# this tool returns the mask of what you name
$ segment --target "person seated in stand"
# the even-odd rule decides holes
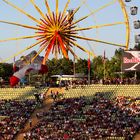
[[[40,95],[39,93],[39,97],[42,104],[44,100],[44,94],[42,93]]]
[[[34,95],[37,102],[41,103],[40,97],[39,93],[35,92]]]

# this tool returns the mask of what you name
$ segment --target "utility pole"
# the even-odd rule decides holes
[[[90,86],[90,72],[91,68],[90,59],[90,53],[88,53],[88,83]]]
[[[125,50],[121,49],[121,85],[123,81],[123,51]]]
[[[104,73],[103,71],[104,75],[104,79],[103,77],[104,80],[104,84],[106,80],[106,58],[105,49],[104,51],[103,61],[103,65]]]
[[[137,72],[135,70],[134,79],[134,84],[138,83],[137,82]]]
[[[67,10],[68,12],[68,23],[71,25],[72,21],[73,21],[74,17],[73,11],[75,10],[72,9]],[[73,56],[73,73],[74,77],[76,73],[75,66],[75,56]],[[70,44],[68,41],[68,46]],[[71,29],[72,28],[68,29],[71,30]],[[67,52],[68,54],[68,49]],[[74,51],[75,51],[75,50],[74,49]],[[70,27],[71,27],[71,26],[70,26]]]
[[[75,56],[73,56],[73,73],[74,77],[76,73],[75,64]]]

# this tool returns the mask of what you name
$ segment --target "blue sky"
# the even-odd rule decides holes
[[[107,24],[117,22],[123,22],[124,20],[123,14],[119,4],[120,3],[116,2],[115,3],[101,10],[94,15],[93,15],[79,23],[77,26],[82,27],[87,27],[92,25],[96,25]],[[78,34],[81,36],[85,35],[84,36],[101,40],[112,42],[119,44],[125,44],[125,25],[116,25],[118,26],[114,26],[106,27],[98,29],[94,29],[90,31],[79,32]],[[28,25],[36,25],[36,23],[31,20],[27,17],[10,6],[6,4],[1,0],[0,5],[0,20],[2,20],[20,23]],[[0,44],[0,59],[4,60],[6,58],[32,44],[37,40],[34,39],[26,39],[28,40],[12,41],[1,43]],[[34,30],[27,29],[11,25],[0,23],[0,40],[8,38],[17,37],[28,35],[32,35],[34,34]],[[114,50],[119,48],[117,47],[94,42],[90,42],[79,40],[76,42],[83,46],[89,50],[94,52],[97,55],[103,55],[104,49],[106,52],[106,56],[110,58],[114,55]],[[92,11],[95,10],[108,3],[112,1],[113,0],[86,0],[86,4],[82,5],[80,9],[76,14],[74,18],[74,20],[76,20],[84,16],[89,14],[91,10]],[[138,0],[132,0],[132,2],[126,3],[126,7],[129,17],[131,30],[130,47],[133,48],[134,44],[134,35],[136,34],[140,34],[140,30],[137,30],[133,29],[133,21],[136,20],[140,20],[140,10],[139,8],[138,11],[138,15],[134,16],[130,16],[130,7],[134,6],[138,6],[140,8],[140,1]],[[33,16],[39,19],[40,19],[40,16],[33,6],[30,2],[29,0],[7,0],[9,1],[21,8]],[[70,4],[68,8],[69,9],[74,9],[78,7],[83,0],[71,0]],[[44,0],[35,0],[36,3],[44,13],[47,13],[47,11],[44,4]],[[75,49],[76,54],[82,58],[88,58],[87,54],[83,52],[76,48]],[[67,1],[68,0],[59,0],[59,10],[62,11]],[[55,0],[48,0],[50,6],[52,11],[56,10],[55,9]],[[32,50],[38,50],[40,46],[35,46]],[[28,54],[31,50],[30,51],[23,53],[23,55],[24,55]],[[52,56],[54,55],[50,54],[50,58],[54,57]],[[8,61],[12,63],[12,60]],[[16,58],[17,60],[20,56]]]

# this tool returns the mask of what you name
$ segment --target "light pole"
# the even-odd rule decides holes
[[[90,51],[88,54],[88,83],[90,86],[90,71],[91,67],[90,64],[91,66],[90,61]]]
[[[123,77],[122,73],[123,75],[123,51],[125,50],[121,49],[121,85],[123,80],[123,79],[122,75]]]
[[[68,23],[71,24],[74,18],[73,10],[74,11],[73,9],[66,10],[68,11]],[[76,73],[75,66],[75,56],[73,56],[73,73],[74,77]],[[68,44],[69,46],[69,41]],[[68,54],[68,49],[67,52]],[[70,27],[71,27],[71,26],[70,25]],[[71,28],[70,29],[71,31]],[[74,51],[75,51],[75,50],[74,49]]]
[[[103,69],[104,79],[103,77],[105,83],[106,79],[106,57],[105,50],[104,50],[103,63]]]

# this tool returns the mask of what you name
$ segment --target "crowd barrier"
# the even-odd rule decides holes
[[[30,99],[34,99],[34,92],[42,93],[47,92],[48,88],[49,87],[43,88],[28,87],[23,87],[25,88],[0,88],[0,99],[9,99],[14,100],[12,99],[17,100],[21,100]]]
[[[98,93],[101,93],[110,98],[114,97],[115,96],[126,96],[139,97],[140,95],[140,86],[138,85],[107,85],[98,84],[94,85],[84,85],[80,86],[70,87],[66,90],[65,89],[64,98],[73,98],[83,96],[91,96],[91,97]]]
[[[140,95],[140,86],[138,85],[107,85],[97,84],[95,85],[81,85],[73,87],[69,87],[68,89],[64,91],[64,93],[63,97],[66,98],[73,98],[83,96],[91,97],[98,93],[103,94],[105,94],[103,95],[109,98],[112,98],[116,96],[126,96],[139,97]],[[0,99],[17,99],[21,100],[24,99],[34,99],[33,93],[36,92],[42,93],[47,92],[48,88],[49,87],[42,88],[38,88],[40,89],[33,87],[25,87],[23,88],[0,88]]]

